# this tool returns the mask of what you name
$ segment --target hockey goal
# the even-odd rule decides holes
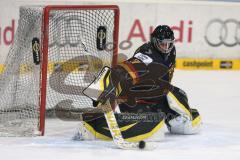
[[[103,66],[110,66],[117,63],[118,26],[119,24],[119,10],[117,6],[107,5],[93,6],[47,6],[43,7],[29,6],[24,6],[20,7],[20,17],[17,31],[15,35],[14,43],[9,52],[4,66],[4,70],[0,77],[0,136],[25,136],[44,135],[45,111],[60,106],[79,108],[84,107],[92,107],[92,101],[82,95],[82,90],[92,81]]]

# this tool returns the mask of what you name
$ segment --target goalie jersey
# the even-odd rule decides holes
[[[134,57],[136,58],[146,65],[148,65],[151,60],[151,63],[163,64],[164,65],[168,68],[169,72],[161,79],[163,79],[169,82],[171,82],[172,77],[173,75],[175,64],[176,54],[176,50],[174,46],[172,50],[171,50],[169,54],[162,53],[154,48],[151,44],[151,42],[148,42],[139,47],[134,54],[133,58]],[[158,72],[157,69],[156,72]],[[146,59],[143,58],[145,57]]]
[[[176,53],[175,47],[173,47],[171,51],[167,54],[161,53],[153,47],[150,42],[144,44],[137,49],[132,58],[120,64],[119,65],[125,69],[131,77],[133,85],[126,85],[130,83],[125,82],[121,83],[122,89],[123,87],[120,97],[128,96],[127,104],[131,106],[131,105],[135,105],[137,101],[143,101],[151,103],[159,103],[162,99],[161,95],[167,95],[168,91],[174,89],[170,83],[173,76],[174,69],[175,65]]]

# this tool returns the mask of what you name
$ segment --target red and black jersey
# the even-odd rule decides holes
[[[170,83],[172,78],[175,62],[176,54],[175,47],[173,47],[169,54],[159,52],[159,51],[152,47],[151,43],[146,43],[137,49],[133,56],[129,59],[119,64],[120,68],[124,68],[125,71],[122,70],[121,74],[117,74],[119,78],[123,76],[119,75],[125,75],[124,72],[128,73],[124,77],[124,81],[121,81],[122,93],[121,91],[120,97],[127,97],[128,101],[128,104],[135,104],[139,101],[145,101],[150,102],[157,103],[161,100],[161,96],[165,95],[173,88]],[[130,79],[130,81],[125,81],[125,79]]]

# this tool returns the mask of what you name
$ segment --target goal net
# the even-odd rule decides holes
[[[82,90],[90,84],[103,66],[110,66],[116,64],[117,60],[118,28],[119,15],[118,6],[98,6],[48,6],[42,7],[26,6],[20,7],[20,17],[18,23],[18,28],[16,32],[14,42],[9,52],[4,65],[4,70],[0,77],[0,136],[26,136],[43,135],[44,129],[45,111],[54,109],[57,106],[80,108],[92,107],[92,101],[82,94]]]

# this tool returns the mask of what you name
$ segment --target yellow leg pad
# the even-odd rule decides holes
[[[112,138],[109,137],[97,132],[96,131],[93,127],[88,124],[89,123],[84,122],[84,125],[89,132],[90,132],[98,139],[109,141],[113,140],[112,139]]]
[[[201,122],[201,116],[199,116],[195,118],[192,122],[192,126],[194,127],[200,124]]]
[[[170,91],[167,95],[167,97],[169,104],[170,108],[179,113],[180,114],[184,113],[187,114],[192,120],[192,116],[188,109],[180,102],[179,101]]]
[[[136,142],[149,138],[158,131],[163,128],[164,124],[165,124],[163,119],[160,123],[159,121],[159,124],[154,128],[153,129],[153,130],[147,133],[133,137],[129,138],[126,139],[126,141],[132,142]]]

